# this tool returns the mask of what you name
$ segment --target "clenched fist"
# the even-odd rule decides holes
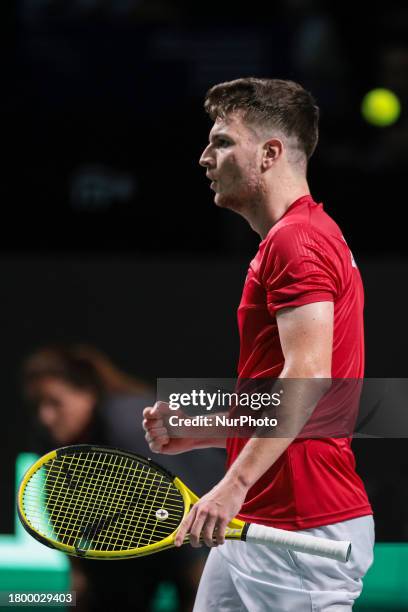
[[[171,410],[166,402],[158,401],[151,407],[146,407],[143,412],[143,427],[146,432],[145,437],[152,452],[167,454],[177,454],[191,450],[195,447],[195,441],[190,438],[171,437],[175,433],[175,429],[170,426],[168,420],[170,416],[175,416],[180,417],[185,416],[181,410]]]

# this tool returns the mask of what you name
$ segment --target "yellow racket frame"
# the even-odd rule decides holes
[[[63,449],[56,449],[39,458],[28,470],[23,478],[18,491],[17,500],[17,508],[19,517],[24,527],[30,535],[43,544],[72,556],[84,558],[89,557],[93,559],[123,559],[148,555],[173,547],[178,528],[172,533],[158,542],[140,547],[121,551],[102,551],[90,549],[79,555],[75,547],[55,541],[43,535],[32,526],[24,510],[23,499],[26,487],[32,476],[46,463],[58,457],[58,451]],[[171,480],[183,497],[184,505],[183,520],[191,508],[199,499],[177,476]],[[236,540],[241,540],[246,523],[234,517],[228,525],[225,534],[225,539]],[[83,445],[83,450],[92,449],[102,452],[112,452],[116,451],[120,454],[137,459],[147,460],[135,454],[117,449],[87,445]],[[162,466],[157,465],[161,472],[165,472],[171,479],[170,475]],[[188,534],[182,543],[186,544],[190,541]],[[156,467],[155,463],[149,461],[152,467]]]

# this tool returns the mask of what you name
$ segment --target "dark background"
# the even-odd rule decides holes
[[[408,83],[408,9],[397,3],[332,3],[309,0],[283,0],[242,10],[234,3],[140,0],[20,0],[1,7],[1,221],[1,303],[2,457],[0,533],[13,532],[13,467],[16,453],[27,448],[29,423],[21,397],[19,375],[22,359],[33,349],[51,341],[87,341],[107,352],[123,369],[153,381],[159,376],[233,376],[239,348],[234,317],[246,271],[260,241],[243,220],[214,206],[206,177],[197,162],[207,140],[210,123],[202,109],[204,94],[211,84],[245,75],[296,79],[315,94],[321,109],[321,142],[310,164],[311,191],[342,228],[364,277],[366,292],[367,377],[406,377],[406,316],[408,256],[405,219],[408,140],[407,115]],[[376,512],[378,540],[408,539],[407,440],[356,440],[357,461]],[[403,113],[396,124],[386,129],[369,126],[359,112],[363,94],[377,86],[391,87],[400,97]]]

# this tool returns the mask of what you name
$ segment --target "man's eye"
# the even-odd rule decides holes
[[[230,141],[229,141],[225,139],[219,139],[217,144],[221,147],[225,147],[230,145]]]

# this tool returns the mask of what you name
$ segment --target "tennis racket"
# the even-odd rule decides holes
[[[150,554],[172,547],[180,524],[198,498],[182,481],[154,462],[132,453],[112,448],[87,445],[77,445],[57,449],[40,458],[26,473],[19,488],[17,505],[20,520],[29,534],[43,544],[74,556],[96,559],[122,559]],[[336,541],[244,522],[235,518],[227,526],[225,538],[269,545],[331,558],[346,562],[351,552],[351,542]],[[183,542],[188,543],[188,534]]]

